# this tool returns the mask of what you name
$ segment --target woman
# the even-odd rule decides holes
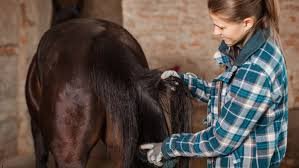
[[[174,71],[165,71],[161,76],[162,80],[171,76],[180,77],[189,88],[192,94],[195,98],[204,102],[208,103],[207,129],[195,133],[188,133],[174,134],[160,143],[145,144],[140,147],[143,149],[148,149],[148,161],[158,166],[162,166],[161,158],[168,159],[180,156],[189,157],[208,157],[208,167],[258,167],[262,168],[271,167],[278,167],[285,155],[287,140],[288,106],[288,83],[286,66],[281,47],[279,38],[278,11],[278,0],[208,0],[208,7],[210,16],[214,24],[214,35],[221,37],[222,41],[215,56],[216,61],[225,66],[225,71],[211,82],[209,83],[191,73],[182,74],[178,74]]]

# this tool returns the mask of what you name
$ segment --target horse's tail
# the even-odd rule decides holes
[[[136,65],[135,64],[129,65],[132,57],[130,49],[116,39],[114,38],[110,38],[104,35],[98,35],[94,40],[91,47],[91,55],[90,64],[91,72],[90,77],[91,81],[91,85],[94,89],[99,102],[105,109],[107,122],[111,121],[113,124],[114,130],[108,130],[115,136],[113,137],[116,141],[120,140],[120,144],[116,145],[108,146],[108,150],[119,153],[123,160],[123,168],[131,168],[131,166],[137,146],[138,135],[137,118],[138,115],[137,110],[136,99],[137,93],[135,83],[132,76],[132,71]],[[106,123],[106,128],[108,127]],[[116,149],[120,147],[121,149]]]

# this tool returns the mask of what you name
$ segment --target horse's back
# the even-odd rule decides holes
[[[41,41],[38,49],[39,61],[40,66],[46,68],[50,67],[51,68],[59,62],[65,66],[69,65],[73,63],[77,66],[91,66],[96,60],[98,64],[102,62],[106,64],[108,63],[118,65],[124,65],[132,62],[136,62],[136,65],[141,65],[144,67],[148,67],[143,51],[136,40],[123,28],[113,23],[101,20],[87,19],[76,19],[61,24],[54,27],[47,32],[46,32]],[[127,55],[120,53],[114,53],[121,48],[120,47],[129,49],[132,53],[131,55]],[[104,49],[110,55],[101,54]],[[96,48],[98,48],[100,53],[94,53]],[[110,66],[111,69],[116,66]],[[127,62],[123,62],[124,58]]]

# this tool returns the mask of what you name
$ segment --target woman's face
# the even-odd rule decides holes
[[[219,15],[217,15],[210,13],[210,16],[214,24],[214,29],[213,34],[220,37],[228,46],[231,46],[235,44],[239,41],[246,35],[248,31],[252,26],[250,22],[254,21],[252,20],[251,19],[249,23],[248,20],[250,18],[248,18],[241,22],[240,23],[236,22],[229,22]]]

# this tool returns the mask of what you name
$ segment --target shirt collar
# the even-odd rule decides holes
[[[218,64],[227,66],[228,67],[232,66],[232,61],[230,57],[229,56],[222,53],[218,51],[214,54],[214,58]]]
[[[265,43],[269,36],[269,32],[270,32],[267,28],[266,30],[258,29],[250,38],[246,43],[240,52],[240,53],[236,58],[233,64],[237,66],[239,66],[241,65],[255,52]],[[219,51],[220,51],[222,57],[223,57],[229,48],[224,42],[225,41],[222,41],[219,47]],[[225,56],[229,58],[225,58],[225,59],[229,59],[230,58],[227,56]],[[217,61],[218,63],[220,62],[218,61]]]

